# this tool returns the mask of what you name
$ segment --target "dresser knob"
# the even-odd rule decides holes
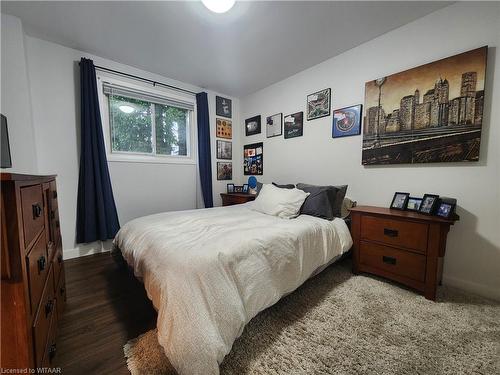
[[[57,259],[58,263],[62,263],[63,259],[63,258],[62,254],[58,254],[58,255]]]
[[[46,265],[46,260],[45,256],[41,256],[37,261],[38,267],[38,271],[39,273],[45,269]]]
[[[50,346],[48,350],[49,361],[50,363],[55,356],[57,351],[57,349],[56,344],[55,343],[51,345]]]
[[[63,287],[61,287],[60,290],[60,295],[63,296],[65,292],[65,288]]]
[[[35,219],[41,216],[43,211],[41,205],[38,203],[32,205],[33,219]]]
[[[384,229],[384,235],[391,237],[398,237],[398,230],[391,229],[385,228]]]
[[[45,312],[46,318],[53,310],[53,304],[54,306],[53,300],[50,300],[46,303],[45,308]]]
[[[382,259],[384,263],[392,265],[396,265],[396,261],[397,262],[396,258],[387,256],[383,256]]]

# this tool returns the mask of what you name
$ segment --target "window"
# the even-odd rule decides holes
[[[109,143],[111,154],[143,155],[157,157],[190,157],[190,125],[194,107],[192,103],[178,101],[154,94],[104,82],[103,89],[107,106],[109,119]]]

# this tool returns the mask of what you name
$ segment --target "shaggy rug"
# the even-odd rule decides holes
[[[374,277],[353,275],[350,271],[350,263],[345,261],[328,268],[288,296],[255,317],[248,325],[220,366],[221,374],[401,374],[500,374],[500,303],[469,295],[447,287],[439,287],[438,302],[429,301],[411,291]],[[124,350],[129,369],[133,375],[143,375],[170,374],[174,372],[157,341],[156,331],[152,330],[126,344]]]

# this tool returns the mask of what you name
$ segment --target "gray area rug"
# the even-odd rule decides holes
[[[374,277],[351,275],[349,262],[345,261],[330,267],[270,308],[261,313],[250,322],[221,365],[221,374],[453,374],[500,374],[500,303],[473,296],[445,287],[440,288],[437,302],[429,301],[411,291]],[[174,373],[156,338],[156,331],[152,330],[127,343],[124,348],[127,364],[133,375],[146,374],[150,375]]]

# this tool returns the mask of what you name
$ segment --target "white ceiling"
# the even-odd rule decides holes
[[[199,2],[78,2],[15,2],[1,1],[2,12],[20,17],[27,34],[198,86],[238,97],[243,97],[387,32],[450,4],[446,2],[403,1],[395,2],[312,2],[308,1],[276,2],[239,2],[227,13],[222,15],[211,13]]]

